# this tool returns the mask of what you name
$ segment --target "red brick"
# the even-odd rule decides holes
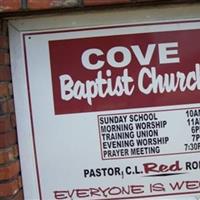
[[[132,1],[130,0],[84,0],[84,5],[89,6],[104,5],[118,4],[129,3]]]
[[[9,83],[3,82],[2,84],[0,81],[0,97],[3,97],[11,95],[10,94],[9,87]]]
[[[9,58],[9,54],[5,52],[0,52],[0,64],[3,65],[9,65],[10,61]]]
[[[0,48],[4,49],[8,49],[8,37],[3,35],[0,35]]]
[[[19,160],[14,161],[16,162],[12,162],[6,165],[0,166],[0,181],[5,180],[7,180],[12,179],[12,178],[17,176],[18,175],[20,171],[20,167]]]
[[[21,5],[21,0],[0,0],[0,12],[11,11],[15,11],[20,9]]]
[[[79,1],[77,0],[44,0],[40,1],[32,0],[28,0],[28,8],[33,9],[46,9],[55,8],[72,7],[77,6],[79,5]]]
[[[4,148],[8,147],[17,143],[17,135],[15,130],[14,130],[7,132],[3,134],[0,134],[0,148]]]
[[[51,7],[50,5],[51,5],[52,0],[48,0],[38,1],[32,0],[28,0],[28,8],[33,9],[47,9]]]
[[[3,99],[1,100],[0,98],[0,115],[1,115],[9,113],[13,113],[15,111],[14,108],[14,104],[13,99]]]
[[[24,200],[24,198],[23,191],[21,190],[10,200]]]
[[[12,96],[13,94],[13,88],[12,83],[9,83],[8,86],[9,91],[9,95]]]
[[[14,161],[18,156],[18,150],[17,145],[15,145],[13,146],[5,149],[1,149],[0,152],[0,164],[5,164],[11,161]]]
[[[11,81],[11,71],[10,67],[0,67],[0,81]]]
[[[14,100],[13,99],[9,99],[8,102],[8,108],[9,112],[14,112],[15,110],[14,104]]]
[[[8,101],[6,100],[0,100],[0,115],[1,115],[5,114],[9,112]]]
[[[16,195],[21,188],[21,177],[18,177],[14,179],[13,180],[1,183],[0,184],[0,198],[3,197],[7,197],[9,196]]]
[[[2,20],[4,19],[0,20],[0,34],[3,35],[7,36],[8,38],[8,21],[6,20]]]
[[[15,113],[11,113],[10,118],[11,123],[13,128],[17,127],[16,126],[16,118]]]
[[[11,116],[9,115],[5,115],[7,116],[1,116],[0,119],[0,133],[4,133],[7,132],[12,129]]]

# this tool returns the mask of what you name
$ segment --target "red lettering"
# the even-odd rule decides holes
[[[198,181],[186,181],[186,188],[189,190],[199,189],[200,187],[200,182]]]
[[[99,189],[94,188],[90,188],[90,193],[91,197],[96,196],[100,196],[102,195],[98,193],[100,192]]]
[[[164,185],[161,183],[156,183],[154,184],[150,184],[150,192],[162,192],[163,191],[164,193],[165,190]]]
[[[77,191],[76,189],[77,197],[82,198],[89,197],[88,191],[90,190],[87,189],[78,189]]]
[[[107,192],[111,189],[109,187],[105,189],[103,189],[99,187],[98,189],[102,192],[103,196],[105,197],[109,196],[105,193]]]
[[[177,182],[173,185],[174,184],[170,183],[169,184],[173,191],[176,190],[181,190],[182,189],[184,185],[184,181],[180,182],[182,183]]]
[[[68,191],[54,191],[54,198],[57,199],[67,199],[68,197]]]
[[[180,167],[179,161],[176,161],[174,165],[173,163],[169,168],[170,171],[179,171],[183,169]]]
[[[169,171],[173,172],[182,170],[182,168],[180,166],[179,161],[176,161],[175,164],[168,165],[164,164],[159,165],[155,163],[147,163],[143,164],[144,168],[144,172],[147,174],[151,172],[157,173],[162,172],[171,172]]]
[[[131,188],[131,192],[134,194],[139,194],[144,193],[144,185],[131,185],[130,188]]]
[[[109,195],[113,196],[116,195],[120,195],[122,191],[121,190],[119,187],[112,187],[111,189],[110,187],[109,194]]]
[[[184,188],[184,189],[191,190],[199,189],[200,187],[200,182],[198,181],[182,181],[181,183],[177,182],[174,184],[171,183],[169,184],[173,191],[176,190],[180,190]]]
[[[160,165],[159,169],[161,172],[165,172],[169,171],[169,169],[167,165]]]
[[[156,169],[158,165],[155,163],[146,163],[142,165],[144,166],[144,172],[148,174],[150,172],[160,172],[157,170]]]

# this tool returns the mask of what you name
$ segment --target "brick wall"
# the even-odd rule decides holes
[[[20,11],[29,12],[33,10],[55,9],[62,8],[71,8],[75,7],[84,8],[90,6],[100,6],[107,5],[122,4],[126,5],[126,4],[135,6],[139,5],[154,4],[166,4],[181,3],[186,2],[190,3],[194,2],[198,2],[200,0],[0,0],[0,13],[13,12],[18,12]]]
[[[12,89],[11,75],[10,71],[8,39],[7,28],[7,24],[5,20],[0,20],[0,199],[5,200],[19,200],[23,199],[23,196],[21,188],[20,166],[19,161],[18,148],[17,143],[16,128],[14,108]]]

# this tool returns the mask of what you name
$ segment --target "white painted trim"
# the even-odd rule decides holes
[[[66,13],[66,15],[51,16],[41,17],[36,17],[21,19],[11,20],[10,24],[20,31],[34,31],[52,29],[74,28],[98,26],[104,26],[112,24],[114,25],[121,24],[127,24],[148,23],[153,21],[156,22],[170,21],[175,20],[173,21],[188,19],[193,19],[200,18],[200,14],[199,12],[200,8],[200,4],[184,4],[182,5],[164,6],[144,7],[146,8],[141,7],[137,8],[126,8],[107,10],[89,11],[85,11]]]
[[[10,51],[11,57],[11,65],[14,96],[15,108],[17,124],[17,130],[20,155],[20,159],[22,171],[23,187],[24,191],[29,191],[24,193],[25,195],[25,199],[30,200],[34,200],[30,198],[34,196],[39,198],[38,195],[38,186],[34,183],[37,183],[36,176],[35,163],[33,159],[34,157],[32,137],[31,123],[30,119],[28,98],[26,94],[27,88],[25,77],[26,77],[25,73],[24,62],[24,56],[22,42],[21,32],[18,31],[11,26],[9,26]],[[27,151],[22,151],[22,149],[27,149]],[[31,177],[28,180],[27,177]],[[23,138],[23,140],[20,139]]]

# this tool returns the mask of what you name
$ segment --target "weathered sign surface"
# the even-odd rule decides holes
[[[200,44],[199,40],[200,32],[200,21],[186,21],[159,23],[100,27],[80,29],[68,29],[34,32],[25,32],[23,36],[25,81],[26,91],[24,95],[28,98],[29,105],[30,131],[32,142],[29,148],[33,154],[32,160],[35,166],[35,181],[39,199],[84,199],[93,200],[116,199],[128,199],[193,194],[200,194],[200,158]]]

